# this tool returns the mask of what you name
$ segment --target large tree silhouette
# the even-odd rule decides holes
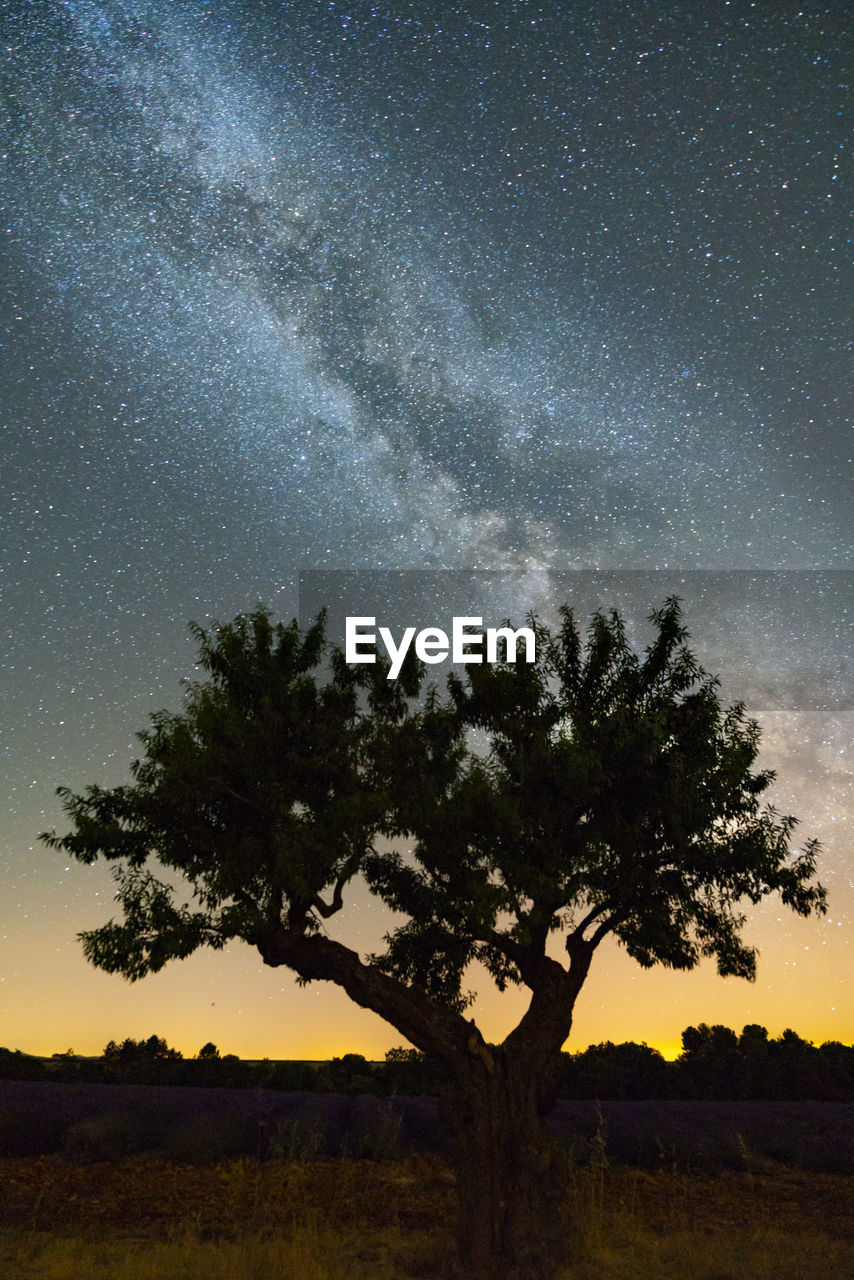
[[[129,786],[62,793],[74,830],[46,841],[87,863],[101,857],[114,861],[123,918],[81,936],[89,960],[134,980],[206,944],[218,948],[237,937],[256,947],[266,965],[290,967],[303,981],[330,980],[386,1020],[441,1067],[445,1113],[456,1142],[460,1260],[471,1278],[544,1278],[566,1253],[566,1168],[544,1125],[556,1099],[561,1051],[596,948],[612,934],[641,965],[691,969],[703,957],[715,958],[720,974],[753,978],[756,953],[742,940],[743,906],[776,892],[799,915],[824,908],[824,889],[814,881],[816,845],[790,850],[793,821],[760,804],[772,774],[754,770],[760,732],[740,707],[722,708],[716,681],[703,672],[687,647],[676,599],[652,615],[656,635],[642,655],[631,649],[618,614],[594,616],[585,645],[570,610],[555,633],[537,626],[537,663],[468,666],[466,679],[450,678],[447,694],[418,697],[423,672],[413,663],[393,682],[382,667],[348,667],[338,651],[324,659],[322,620],[306,632],[273,622],[263,609],[197,635],[205,680],[187,686],[182,712],[153,716]],[[502,1044],[487,1044],[467,1012],[465,973],[478,960],[499,986],[522,984],[531,991],[527,1011]],[[357,877],[395,913],[383,953],[366,958],[330,935],[335,918]],[[183,904],[173,885],[177,872],[193,891]],[[151,873],[158,862],[169,872],[168,883]]]

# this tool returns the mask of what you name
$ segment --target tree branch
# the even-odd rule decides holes
[[[351,854],[338,877],[334,886],[332,903],[328,904],[317,894],[312,901],[311,905],[324,919],[328,919],[343,908],[343,889],[359,868],[363,855],[360,850]]]
[[[528,1008],[520,1021],[505,1039],[504,1046],[511,1049],[520,1048],[523,1053],[529,1050],[548,1056],[560,1050],[571,1029],[574,1005],[588,972],[593,949],[587,953],[574,956],[569,970],[546,954],[540,957],[539,979],[532,989],[532,996]]]
[[[525,985],[532,989],[536,986],[539,979],[539,966],[544,957],[543,952],[539,952],[533,947],[518,942],[504,931],[493,929],[482,928],[478,931],[479,940],[494,947],[508,960],[518,968]]]
[[[334,890],[332,904],[327,904],[318,894],[313,898],[311,904],[312,909],[316,910],[323,919],[328,919],[339,911],[343,906],[343,898],[341,890],[341,882],[340,879],[336,883]]]
[[[591,909],[578,925],[576,926],[568,936],[566,942],[566,948],[568,953],[572,954],[571,945],[575,940],[581,941],[585,941],[583,937],[584,930],[601,914],[609,909],[610,903],[606,902],[595,908]]]
[[[436,1002],[419,990],[405,985],[361,960],[357,952],[332,939],[316,934],[306,935],[297,930],[278,927],[252,939],[265,963],[273,967],[287,965],[304,979],[330,981],[343,988],[354,1002],[370,1010],[389,1022],[416,1047],[450,1065],[459,1061],[460,1051],[466,1048],[472,1027],[459,1013]]]
[[[266,812],[266,808],[261,803],[241,794],[227,783],[219,779],[218,785],[227,793],[239,802],[255,809],[263,813]]]
[[[591,951],[596,948],[609,931],[610,932],[629,915],[627,910],[622,912],[613,914],[607,917],[598,927],[588,941]]]

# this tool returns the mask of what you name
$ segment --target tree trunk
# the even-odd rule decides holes
[[[543,1123],[556,1102],[554,1080],[559,1062],[534,1064],[481,1041],[462,1075],[450,1083],[443,1109],[455,1141],[458,1206],[458,1248],[461,1273],[468,1280],[546,1280],[568,1261],[567,1159]]]

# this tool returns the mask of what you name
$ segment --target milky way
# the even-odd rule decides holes
[[[845,570],[850,558],[850,101],[851,46],[844,4],[781,7],[741,3],[466,4],[35,3],[5,18],[3,186],[6,296],[3,319],[2,593],[7,626],[4,733],[12,818],[7,894],[25,915],[37,910],[48,855],[28,853],[37,827],[56,820],[53,786],[121,774],[148,709],[175,700],[177,678],[192,667],[184,620],[227,616],[262,599],[293,613],[298,569],[727,570]],[[790,578],[803,617],[821,597],[814,634],[799,629],[784,664],[805,706],[813,667],[835,672],[830,710],[847,705],[842,672],[852,650],[844,588]],[[783,757],[816,732],[835,770],[850,733],[850,715],[828,730],[827,701]],[[773,660],[765,631],[746,621],[743,644]]]

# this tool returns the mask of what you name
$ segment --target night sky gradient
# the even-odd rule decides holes
[[[177,704],[195,653],[185,622],[227,618],[264,600],[286,619],[297,611],[299,571],[505,570],[495,616],[553,607],[576,571],[644,571],[647,612],[675,589],[714,625],[708,654],[763,723],[764,763],[780,770],[774,799],[822,842],[829,917],[803,922],[772,901],[753,913],[746,936],[762,948],[757,984],[719,979],[709,965],[692,974],[644,973],[615,948],[603,952],[580,1001],[571,1046],[632,1038],[671,1048],[689,1022],[790,1026],[812,1039],[854,1040],[850,934],[854,913],[851,657],[851,41],[849,6],[712,0],[651,3],[241,3],[24,2],[2,4],[3,259],[0,589],[7,636],[0,660],[3,795],[8,795],[0,869],[0,1043],[34,1052],[100,1052],[107,1039],[158,1033],[189,1054],[207,1040],[247,1057],[380,1056],[400,1035],[322,984],[301,990],[243,946],[198,956],[134,987],[87,967],[74,935],[112,914],[108,872],[69,864],[37,843],[36,832],[63,823],[55,786],[122,782],[149,712]],[[359,894],[344,915],[344,939],[369,951],[382,933],[382,909]],[[488,1039],[508,1029],[523,997],[494,997],[484,979],[477,1013]],[[593,603],[611,604],[626,580],[602,577]]]

